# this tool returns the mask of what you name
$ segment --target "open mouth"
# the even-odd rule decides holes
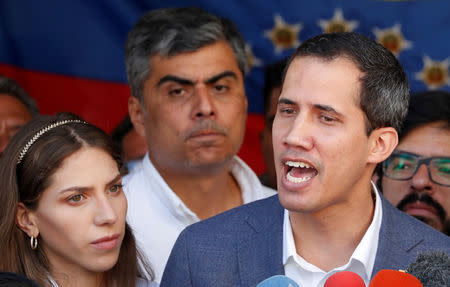
[[[287,161],[285,162],[286,168],[286,177],[289,182],[296,183],[300,183],[308,181],[318,174],[317,170],[314,167],[307,163],[300,161]]]

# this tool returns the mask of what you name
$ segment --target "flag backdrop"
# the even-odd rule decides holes
[[[197,6],[220,16],[224,16],[234,21],[244,36],[252,67],[246,77],[246,90],[249,101],[249,114],[246,137],[240,155],[259,174],[264,168],[260,150],[258,135],[263,126],[263,101],[262,97],[263,75],[263,65],[287,57],[299,43],[316,34],[332,31],[356,31],[378,41],[395,53],[407,72],[413,92],[431,89],[450,90],[449,70],[450,58],[450,0],[386,1],[364,0],[318,0],[314,1],[296,0],[289,1],[275,0],[163,0],[0,0],[0,73],[15,79],[37,100],[41,113],[48,114],[63,111],[72,111],[109,132],[127,112],[127,101],[129,94],[126,77],[123,48],[127,33],[141,15],[148,10],[163,7]]]

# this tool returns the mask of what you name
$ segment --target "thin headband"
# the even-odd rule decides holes
[[[56,122],[42,129],[33,136],[26,144],[20,154],[17,163],[18,164],[20,163],[33,143],[38,139],[44,134],[50,130],[56,127],[70,123],[82,123],[87,124],[87,122],[80,120],[75,119],[73,120],[64,120]]]

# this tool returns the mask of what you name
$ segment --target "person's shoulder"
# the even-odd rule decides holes
[[[394,229],[398,236],[404,240],[414,240],[421,242],[416,246],[421,249],[423,248],[441,250],[450,253],[450,237],[441,232],[396,208],[390,204],[384,204],[382,208],[387,211],[383,213],[389,217],[386,220],[390,222],[391,226],[391,230]]]
[[[37,283],[24,275],[10,272],[0,271],[0,286],[13,286],[34,287],[39,287]]]
[[[410,220],[410,224],[418,234],[422,235],[424,239],[424,244],[433,248],[441,250],[445,249],[445,251],[450,255],[450,237],[439,231],[427,224],[407,214],[403,214]]]
[[[181,233],[186,235],[191,234],[209,236],[216,236],[219,234],[239,234],[245,237],[245,231],[252,222],[259,222],[263,225],[267,224],[276,219],[277,215],[282,216],[282,208],[278,199],[278,195],[273,195],[273,196],[246,204],[240,206],[189,226]],[[256,226],[249,226],[255,230]]]

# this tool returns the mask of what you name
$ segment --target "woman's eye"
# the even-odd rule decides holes
[[[116,185],[112,185],[109,189],[109,192],[113,193],[117,193],[121,191],[123,186],[122,184],[114,184]]]
[[[74,203],[78,203],[82,201],[84,197],[85,196],[81,194],[78,194],[71,196],[69,199],[70,202]]]

